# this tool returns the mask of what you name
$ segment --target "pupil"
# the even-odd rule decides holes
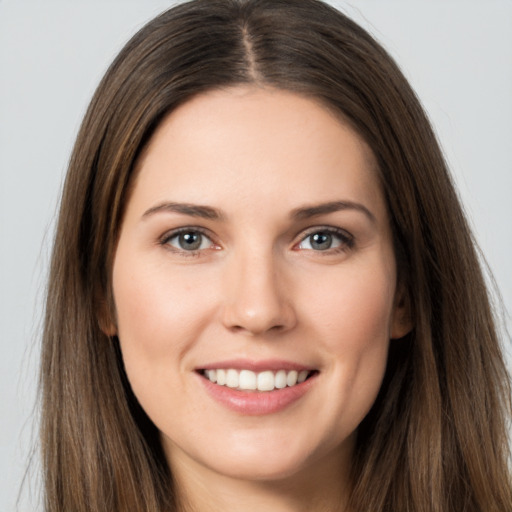
[[[187,250],[195,250],[200,248],[201,242],[201,235],[197,233],[191,232],[187,232],[189,233],[184,233],[180,234],[179,238],[179,242],[181,247]]]
[[[332,243],[332,235],[328,233],[317,233],[312,236],[311,246],[315,249],[324,250],[330,248]]]

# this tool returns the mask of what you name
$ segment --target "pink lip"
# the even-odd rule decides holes
[[[253,416],[270,414],[282,411],[303,397],[314,384],[319,374],[315,372],[306,381],[293,386],[266,392],[252,391],[242,391],[230,388],[226,386],[214,384],[205,377],[198,370],[196,374],[208,394],[217,402],[231,410],[240,414]],[[226,361],[205,366],[200,369],[232,368],[237,369],[249,369],[253,371],[276,370],[282,369],[289,370],[304,370],[309,368],[292,363],[280,361],[266,362],[260,362],[249,364],[245,361]]]

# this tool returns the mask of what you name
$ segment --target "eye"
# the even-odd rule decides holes
[[[167,235],[162,241],[161,243],[179,251],[190,252],[194,252],[216,247],[210,238],[200,231],[196,229],[185,229]]]
[[[297,246],[298,249],[318,251],[325,252],[331,250],[343,250],[351,248],[353,245],[353,237],[344,231],[342,230],[331,228],[322,228],[311,232],[305,236]]]

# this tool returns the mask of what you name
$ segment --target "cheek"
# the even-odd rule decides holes
[[[137,372],[147,373],[162,370],[172,361],[173,365],[180,364],[187,349],[197,338],[212,309],[212,299],[208,292],[208,288],[198,288],[201,279],[189,280],[185,272],[172,272],[161,263],[140,265],[126,257],[119,258],[114,266],[113,281],[118,333],[127,371],[133,374]],[[135,268],[136,272],[129,269]]]
[[[386,367],[392,317],[395,286],[394,266],[385,262],[378,265],[372,265],[370,270],[354,267],[331,277],[325,284],[324,293],[318,293],[309,302],[309,312],[310,326],[313,336],[317,336],[326,360],[330,362],[326,370],[339,392],[337,403],[340,410],[339,417],[347,418],[347,410],[354,421],[353,428],[363,419],[373,403],[380,388]]]
[[[382,264],[366,272],[357,268],[348,268],[338,273],[334,273],[326,279],[323,287],[321,282],[317,281],[317,293],[309,301],[309,317],[324,334],[323,338],[328,344],[331,352],[353,350],[357,352],[364,351],[382,340],[388,341],[390,336],[392,320],[395,285],[393,266]]]
[[[190,353],[199,338],[212,309],[211,287],[200,287],[201,279],[192,279],[184,272],[169,272],[169,268],[159,263],[153,265],[149,263],[136,267],[136,272],[130,272],[130,261],[124,257],[114,267],[113,281],[119,340],[126,373],[132,389],[140,404],[155,424],[171,431],[180,431],[173,410],[189,411],[194,407],[186,392],[188,383],[186,376],[189,369]],[[177,393],[171,391],[177,389],[183,392]]]

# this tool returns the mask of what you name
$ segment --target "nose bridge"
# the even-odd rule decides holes
[[[226,327],[232,330],[239,330],[252,334],[259,334],[272,330],[287,330],[295,324],[295,315],[287,291],[287,283],[283,272],[282,263],[271,248],[257,248],[249,246],[232,253],[226,272],[226,279],[227,287],[223,315],[223,320]]]

